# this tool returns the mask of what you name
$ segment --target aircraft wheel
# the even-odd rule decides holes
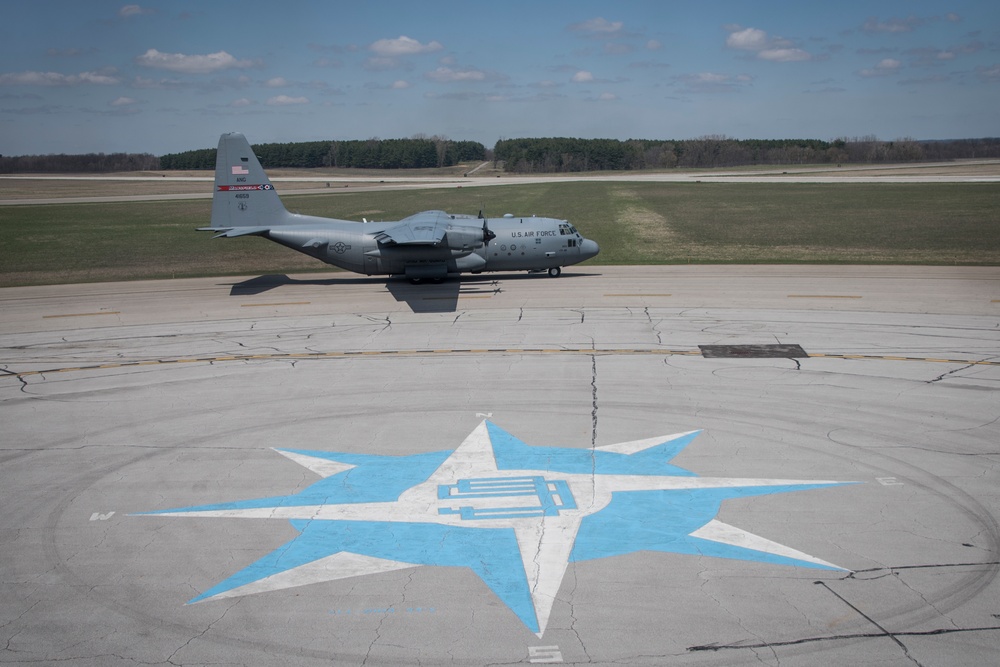
[[[556,277],[560,276],[561,272],[561,268],[559,267],[553,267],[548,270],[548,275],[551,277]]]
[[[414,285],[418,285],[422,283],[424,279],[420,278],[411,278],[410,277],[409,282]]]

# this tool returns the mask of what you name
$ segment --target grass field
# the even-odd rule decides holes
[[[551,216],[568,219],[603,249],[593,264],[754,263],[812,263],[1000,265],[1000,186],[993,184],[820,184],[623,183],[576,182],[478,188],[346,193],[284,197],[287,208],[301,213],[349,219],[394,220],[427,208],[454,212]],[[210,200],[0,207],[0,286],[223,275],[244,275],[314,271],[330,267],[259,238],[216,240],[193,229],[209,224]]]

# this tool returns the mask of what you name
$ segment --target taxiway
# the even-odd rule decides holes
[[[335,273],[0,289],[0,408],[4,433],[1,448],[0,662],[79,664],[401,664],[979,665],[1000,662],[1000,495],[1000,271],[994,268],[904,267],[580,267],[555,278],[498,275],[420,287]],[[515,475],[548,483],[517,500],[476,497],[475,482],[512,484]],[[415,490],[428,479],[444,500],[422,509]],[[527,517],[511,510],[540,501],[542,515]],[[701,432],[673,447],[669,435]]]

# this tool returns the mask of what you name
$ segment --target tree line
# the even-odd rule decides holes
[[[486,159],[486,149],[481,143],[469,141],[453,141],[437,137],[419,138],[381,140],[381,139],[260,144],[251,146],[265,168],[301,168],[334,167],[376,169],[416,169],[452,166],[462,162]],[[216,149],[204,149],[160,156],[160,168],[168,170],[191,169],[214,169]]]
[[[715,135],[686,140],[670,140],[547,138],[501,139],[490,152],[479,142],[446,140],[440,137],[383,140],[379,139],[258,144],[252,147],[265,168],[300,168],[333,167],[376,169],[416,169],[452,166],[467,161],[491,159],[509,173],[545,173],[651,169],[732,167],[750,165],[841,164],[897,163],[978,158],[1000,158],[1000,138],[924,141],[906,138],[885,142],[873,136],[819,140],[741,140]],[[216,148],[161,155],[116,153],[112,154],[0,156],[0,173],[100,173],[157,170],[210,170],[215,168]]]
[[[498,141],[494,149],[494,159],[505,171],[515,173],[542,173],[614,170],[665,169],[680,167],[711,168],[756,165],[779,165],[845,163],[895,163],[1000,157],[1000,138],[941,141],[920,141],[910,138],[884,142],[875,137],[841,138],[831,141],[805,139],[771,140],[741,140],[718,136],[707,136],[695,139],[668,141],[558,138],[504,139]]]
[[[92,154],[70,155],[62,154],[56,155],[0,156],[0,173],[100,173],[156,170],[160,168],[160,159],[153,154],[102,153]]]

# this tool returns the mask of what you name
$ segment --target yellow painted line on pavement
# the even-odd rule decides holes
[[[901,361],[908,361],[930,363],[948,363],[970,365],[1000,366],[1000,361],[977,360],[963,359],[951,359],[924,357],[906,357],[886,355],[852,355],[848,354],[840,355],[832,354],[810,353],[807,357],[812,358],[845,359],[850,360],[878,360]]]
[[[494,354],[535,355],[565,355],[640,356],[703,356],[700,350],[676,350],[656,348],[464,348],[456,349],[367,350],[233,355],[168,359],[109,362],[85,366],[78,366],[19,372],[7,370],[3,377],[25,377],[56,373],[116,369],[147,366],[235,361],[301,359],[345,359],[355,357],[369,357],[437,355]],[[988,366],[1000,366],[1000,361],[879,355],[810,353],[807,358],[822,359],[903,361]]]

